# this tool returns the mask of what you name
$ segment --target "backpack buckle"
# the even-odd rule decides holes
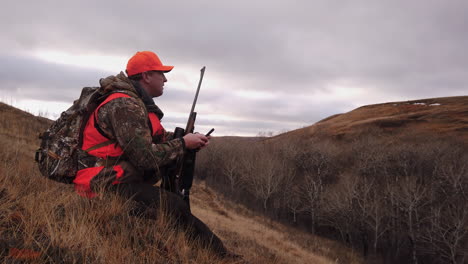
[[[41,148],[40,148],[36,150],[35,155],[35,161],[37,162],[41,162],[43,159],[43,152]]]

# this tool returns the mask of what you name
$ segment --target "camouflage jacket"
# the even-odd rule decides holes
[[[116,76],[110,76],[100,80],[101,88],[105,91],[124,91],[137,96],[131,97],[124,97],[114,99],[102,106],[99,110],[97,118],[97,124],[100,129],[102,134],[110,139],[115,140],[120,147],[124,150],[124,155],[117,161],[111,165],[120,165],[124,170],[123,176],[119,178],[119,182],[141,182],[156,183],[161,177],[165,167],[183,156],[185,145],[182,138],[173,139],[173,133],[165,132],[152,138],[148,120],[148,112],[154,112],[161,120],[164,114],[154,103],[154,102],[139,85],[137,82],[131,82],[122,72]],[[115,172],[112,171],[112,167],[107,167],[91,180],[91,186],[99,183],[109,184],[115,180]],[[97,159],[94,166],[102,166],[106,161]],[[89,165],[89,156],[83,158],[84,163]]]

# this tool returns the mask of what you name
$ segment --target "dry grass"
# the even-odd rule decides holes
[[[40,118],[2,104],[0,108],[0,142],[2,146],[0,153],[0,259],[5,263],[21,261],[39,263],[191,263],[211,263],[215,262],[226,263],[219,260],[208,251],[200,247],[193,241],[188,241],[183,233],[174,228],[169,217],[161,217],[156,221],[146,220],[129,215],[130,204],[118,197],[107,195],[88,200],[75,194],[72,186],[53,182],[41,177],[33,160],[33,154],[39,143],[37,137],[38,132],[46,129],[50,123]]]
[[[239,254],[246,256],[246,258],[254,263],[319,263],[363,263],[363,260],[349,249],[337,242],[322,238],[303,232],[294,229],[270,220],[263,216],[254,213],[242,206],[220,199],[218,195],[203,184],[205,183],[200,183],[194,187],[194,193],[199,194],[193,198],[194,205],[193,212],[196,216],[204,220],[221,238],[229,248],[235,248]]]
[[[272,138],[274,140],[285,140],[293,138],[299,138],[303,139],[314,138],[319,136],[330,137],[341,139],[355,139],[358,135],[377,134],[386,134],[399,133],[403,135],[408,131],[412,131],[417,133],[422,136],[436,135],[441,134],[447,136],[447,135],[468,141],[468,100],[468,96],[458,96],[456,97],[451,97],[427,99],[403,102],[394,102],[363,106],[347,113],[331,116],[311,126],[285,133]]]
[[[0,198],[0,263],[237,263],[229,260],[220,260],[207,250],[188,240],[184,233],[177,230],[171,225],[170,217],[164,216],[155,221],[147,220],[129,215],[130,203],[112,195],[103,195],[91,200],[80,197],[73,192],[72,186],[53,182],[41,177],[33,160],[33,154],[38,144],[37,133],[44,130],[50,122],[2,104],[0,108]],[[244,209],[234,211],[235,205],[224,206],[214,193],[203,186],[197,186],[194,191],[193,206],[194,214],[204,221],[223,239],[230,250],[243,255],[248,262],[255,263],[360,263],[359,259],[348,250],[328,241],[312,237],[267,221]]]
[[[22,155],[20,150],[16,149],[11,153],[2,148],[1,159],[0,189],[1,193],[0,214],[0,243],[2,243],[1,254],[6,263],[17,258],[34,258],[35,263],[182,263],[190,263],[194,260],[198,263],[211,263],[217,261],[216,257],[186,240],[184,233],[174,230],[168,217],[162,217],[156,222],[128,215],[130,203],[113,196],[102,196],[92,200],[85,199],[74,194],[71,186],[55,183],[41,177],[33,165],[31,157]],[[16,254],[17,249],[30,250],[29,254]]]

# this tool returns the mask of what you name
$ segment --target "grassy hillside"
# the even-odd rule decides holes
[[[250,141],[219,138],[213,141],[209,149],[198,156],[198,174],[204,176],[208,185],[221,191],[225,197],[242,204],[271,218],[319,235],[326,236],[341,242],[362,253],[367,263],[375,263],[375,257],[391,263],[465,263],[468,259],[468,165],[468,96],[439,98],[364,106],[344,114],[331,116],[311,126],[254,142]]]
[[[197,246],[196,242],[187,240],[184,233],[173,228],[169,217],[162,217],[156,221],[144,220],[128,214],[129,203],[117,197],[104,194],[90,201],[75,194],[72,186],[56,183],[41,177],[33,160],[33,154],[39,143],[37,136],[38,132],[43,131],[51,124],[50,120],[34,116],[4,104],[0,103],[0,197],[0,263],[191,263],[240,263],[238,262],[218,259],[206,250]],[[242,255],[247,262],[254,263],[361,263],[360,258],[350,250],[336,242],[307,234],[271,221],[239,205],[224,201],[216,192],[201,182],[194,185],[192,211],[222,238],[229,250]]]
[[[360,107],[347,113],[335,115],[322,120],[311,126],[285,133],[272,138],[272,140],[297,139],[310,139],[318,137],[322,137],[336,139],[352,140],[362,135],[376,134],[389,135],[403,135],[408,132],[412,133],[416,133],[422,136],[438,136],[445,137],[449,136],[468,141],[468,96],[460,96],[456,97],[452,97],[425,99],[402,102],[392,102],[388,103],[371,105]]]

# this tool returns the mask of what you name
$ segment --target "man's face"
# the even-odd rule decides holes
[[[143,74],[143,80],[145,84],[147,93],[152,97],[158,97],[162,95],[164,87],[163,89],[164,83],[168,81],[167,80],[163,72],[153,71],[152,72],[148,72]]]

